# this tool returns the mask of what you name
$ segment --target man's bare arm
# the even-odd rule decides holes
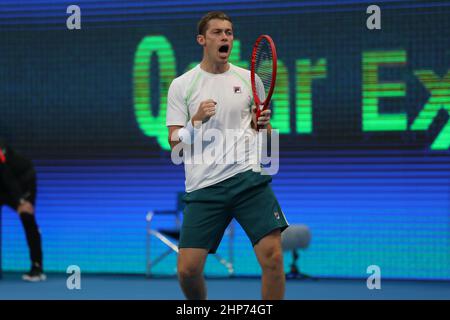
[[[171,147],[171,150],[180,142],[177,131],[184,127],[182,126],[168,126],[169,132],[169,143]]]

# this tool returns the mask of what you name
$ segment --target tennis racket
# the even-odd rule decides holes
[[[253,47],[251,59],[251,83],[254,102],[256,106],[256,119],[257,121],[261,113],[261,112],[269,108],[271,98],[275,87],[277,68],[277,56],[275,44],[270,36],[266,35],[260,35],[257,39]],[[261,130],[261,126],[257,125],[257,130]]]

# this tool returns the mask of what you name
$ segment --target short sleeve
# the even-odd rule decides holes
[[[182,93],[182,89],[179,82],[176,78],[171,84],[168,91],[167,105],[166,122],[166,126],[176,125],[183,126],[188,122],[188,113],[186,104],[185,104]]]

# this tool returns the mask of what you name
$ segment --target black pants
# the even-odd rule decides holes
[[[42,267],[43,259],[41,239],[40,231],[36,222],[35,215],[28,212],[19,212],[19,216],[24,229],[31,259],[32,265]],[[26,200],[33,204],[35,207],[36,193],[36,180],[35,175],[33,178],[21,183],[22,190],[25,190]],[[13,210],[17,211],[17,207],[12,203],[10,198],[8,194],[0,193],[0,210],[3,205],[7,205],[13,209]]]

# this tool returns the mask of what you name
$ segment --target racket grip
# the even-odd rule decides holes
[[[262,125],[258,125],[258,120],[260,116],[262,110],[263,110],[265,109],[260,110],[262,109],[258,108],[256,110],[256,131],[258,131],[264,127]]]

